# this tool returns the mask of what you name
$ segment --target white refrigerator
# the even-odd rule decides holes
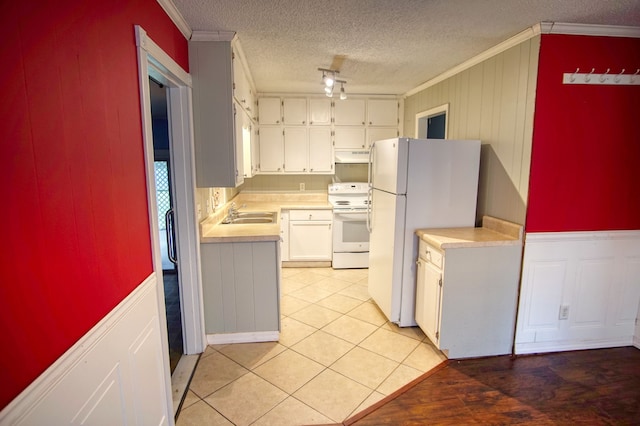
[[[453,140],[397,138],[377,141],[371,146],[369,161],[369,208],[367,220],[370,234],[368,288],[371,297],[390,321],[402,327],[415,325],[415,298],[417,247],[416,228],[475,227],[475,219],[481,142],[477,140]]]

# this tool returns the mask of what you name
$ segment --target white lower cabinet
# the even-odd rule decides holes
[[[330,261],[332,258],[332,223],[333,215],[332,210],[289,210],[289,239],[288,244],[290,261]]]
[[[265,340],[277,340],[280,327],[279,300],[280,268],[279,241],[261,241],[255,242],[201,243],[201,253],[203,295],[204,303],[205,333],[211,335],[233,333],[254,337],[256,341]]]
[[[448,358],[462,358],[510,354],[513,346],[520,267],[521,245],[504,245],[464,247],[439,249],[420,239],[417,266],[416,299],[416,321],[435,346],[442,350]]]

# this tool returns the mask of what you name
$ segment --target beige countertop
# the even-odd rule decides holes
[[[235,203],[239,211],[269,211],[277,213],[277,222],[268,224],[222,224],[221,222],[227,214],[230,202],[200,223],[200,243],[277,241],[280,240],[280,210],[309,209],[332,209],[328,202],[326,193],[293,194],[287,193],[277,194],[251,193],[247,194],[241,193],[231,201]]]
[[[483,217],[482,227],[477,228],[471,227],[418,229],[416,233],[420,239],[440,249],[455,248],[464,248],[515,245],[521,245],[523,228],[521,225],[488,216]]]

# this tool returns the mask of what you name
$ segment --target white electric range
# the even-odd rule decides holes
[[[333,208],[333,258],[332,265],[333,269],[357,268],[368,268],[369,262],[369,234],[366,222],[367,218],[368,200],[367,196],[368,184],[363,182],[331,183],[328,188],[328,200]]]

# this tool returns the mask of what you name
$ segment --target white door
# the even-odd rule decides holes
[[[293,127],[284,129],[284,170],[287,172],[308,172],[308,159],[309,155],[307,130],[306,127]]]
[[[371,149],[372,167],[372,186],[390,193],[397,194],[405,194],[407,189],[407,172],[409,141],[408,139],[394,139],[390,140],[377,141]]]
[[[284,154],[282,128],[278,127],[267,127],[261,126],[259,133],[260,167],[260,172],[279,172],[283,171],[284,163]]]
[[[335,102],[334,107],[334,119],[335,125],[358,125],[363,126],[365,123],[365,99],[348,99],[346,100],[340,100],[339,102]]]
[[[331,99],[317,99],[313,98],[309,100],[309,125],[331,125]]]
[[[369,248],[369,274],[368,287],[370,295],[390,321],[398,323],[400,319],[400,309],[401,297],[404,226],[404,221],[406,205],[406,196],[396,195],[374,189],[372,193],[370,223],[371,230]]]
[[[280,124],[282,116],[280,107],[281,103],[280,98],[272,98],[267,97],[263,98],[260,98],[258,103],[259,123],[261,125],[271,125]]]
[[[305,98],[285,98],[283,101],[283,123],[286,125],[306,125],[307,119],[307,106]]]
[[[335,132],[335,148],[340,149],[361,150],[365,148],[365,129],[362,127],[335,127],[334,134]]]
[[[309,171],[317,173],[329,173],[333,171],[334,160],[334,156],[331,135],[331,129],[328,127],[314,127],[309,129]]]

